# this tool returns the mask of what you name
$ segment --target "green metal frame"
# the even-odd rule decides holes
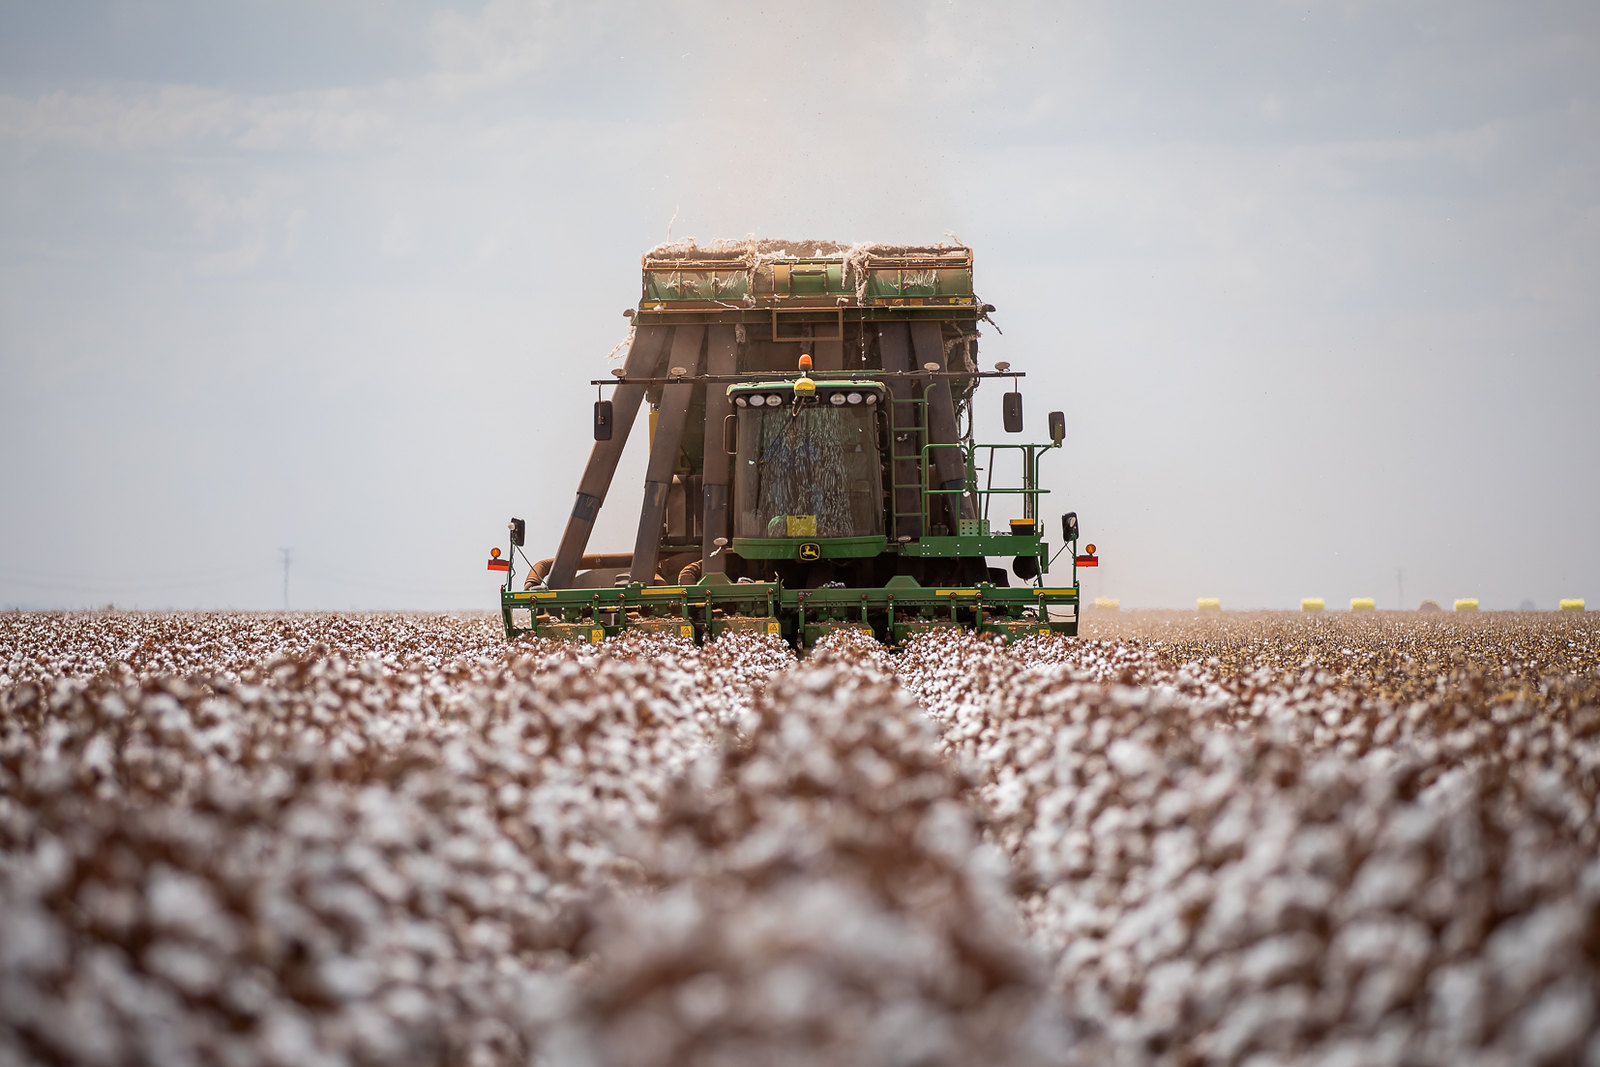
[[[867,631],[895,648],[917,633],[956,627],[1010,641],[1034,635],[1078,633],[1079,593],[1075,561],[1071,586],[1044,586],[1043,577],[1051,556],[1038,522],[1038,468],[1042,455],[1060,444],[983,444],[925,445],[919,460],[924,519],[931,499],[941,494],[971,493],[983,503],[971,530],[898,543],[883,536],[852,538],[735,538],[729,548],[745,558],[800,559],[801,545],[816,545],[822,558],[861,558],[893,553],[916,559],[1031,555],[1039,561],[1039,575],[1032,584],[1014,587],[985,583],[969,586],[926,587],[904,575],[876,588],[788,589],[779,581],[730,581],[721,574],[709,575],[694,585],[653,587],[636,583],[608,589],[515,590],[510,570],[500,599],[507,637],[530,633],[540,637],[595,642],[629,631],[672,633],[699,642],[737,631],[780,634],[796,648],[809,648],[826,633],[846,629]],[[987,448],[990,467],[998,450],[1021,450],[1024,454],[1024,485],[994,487],[992,468],[986,485],[977,485],[977,454]],[[1022,495],[1026,517],[1034,520],[1032,534],[992,534],[988,530],[991,497]],[[958,446],[963,452],[966,485],[960,489],[933,489],[933,448]],[[733,385],[729,393],[793,390],[790,381]],[[1070,619],[1051,618],[1050,608],[1071,608]],[[851,385],[881,389],[878,381],[849,381]],[[893,404],[881,404],[893,430]]]
[[[804,257],[776,260],[752,260],[736,256],[692,255],[679,258],[644,258],[641,300],[636,313],[638,322],[771,322],[776,336],[781,324],[853,322],[931,318],[974,321],[983,313],[974,295],[971,250],[953,248],[902,255],[872,256],[863,261],[864,284],[858,292],[855,279],[846,280],[840,257]]]
[[[801,560],[807,558],[801,553],[802,546],[813,545],[819,550],[818,559],[867,558],[879,556],[890,550],[886,536],[874,536],[831,538],[732,538],[731,552],[747,559],[768,559]]]

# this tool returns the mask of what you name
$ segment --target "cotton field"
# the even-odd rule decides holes
[[[1600,625],[1584,614],[1091,615],[1083,639],[1033,638],[1012,646],[935,633],[894,654],[861,635],[841,635],[800,661],[776,638],[736,634],[703,649],[669,637],[626,637],[599,647],[504,641],[493,615],[0,614],[0,1063],[673,1065],[820,1064],[1600,1064]]]

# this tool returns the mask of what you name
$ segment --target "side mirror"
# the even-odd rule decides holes
[[[1079,534],[1078,520],[1075,512],[1067,512],[1062,517],[1063,540],[1067,543],[1077,542]]]
[[[523,546],[525,542],[525,520],[518,518],[511,518],[508,524],[511,543],[515,546]]]
[[[1050,438],[1055,445],[1061,445],[1065,438],[1065,420],[1064,413],[1060,411],[1052,411],[1048,417]]]
[[[723,445],[725,452],[729,455],[735,454],[737,450],[737,416],[731,414],[725,417],[723,427]]]
[[[1003,394],[1003,412],[1004,428],[1007,433],[1021,433],[1024,427],[1023,422],[1023,413],[1022,394],[1016,390]]]
[[[609,400],[597,400],[594,405],[594,412],[593,435],[595,441],[607,441],[611,439],[613,423],[613,403]]]

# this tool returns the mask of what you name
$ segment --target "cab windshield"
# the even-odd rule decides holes
[[[797,406],[792,403],[778,407],[739,410],[735,482],[736,509],[735,536],[750,538],[826,538],[882,535],[884,524],[881,472],[873,407],[864,405],[839,406],[807,403]]]

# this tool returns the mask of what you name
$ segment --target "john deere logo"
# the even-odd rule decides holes
[[[820,560],[822,556],[821,548],[819,544],[814,542],[805,542],[800,545],[798,550],[799,558],[804,561],[813,561]]]

